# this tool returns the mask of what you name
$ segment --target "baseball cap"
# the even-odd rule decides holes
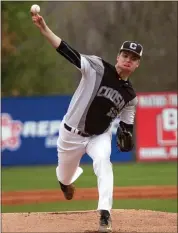
[[[132,41],[125,41],[122,45],[120,49],[120,53],[122,51],[129,51],[134,53],[140,57],[142,57],[143,51],[143,46],[140,44],[136,42]]]

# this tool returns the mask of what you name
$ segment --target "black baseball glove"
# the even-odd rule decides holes
[[[118,128],[117,127],[116,138],[117,146],[119,150],[123,152],[127,152],[133,149],[134,144],[133,142],[133,138],[132,134],[133,130],[133,125],[129,125],[121,121]]]

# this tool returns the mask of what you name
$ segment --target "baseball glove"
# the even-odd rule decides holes
[[[133,143],[133,137],[131,132],[124,127],[124,124],[122,124],[122,121],[117,129],[116,136],[116,138],[117,146],[119,150],[123,152],[127,152],[133,149],[134,144]]]

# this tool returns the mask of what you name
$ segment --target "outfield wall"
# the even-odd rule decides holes
[[[51,164],[57,164],[57,156],[56,143],[59,131],[59,126],[63,117],[67,110],[71,97],[72,96],[49,96],[47,97],[26,97],[2,98],[2,107],[1,122],[2,126],[1,147],[2,152],[1,161],[2,166],[36,165]],[[141,162],[177,160],[177,93],[170,92],[166,93],[139,93],[136,118],[136,128],[135,132],[136,140],[136,161]],[[112,149],[111,162],[122,162],[135,161],[135,153],[133,152],[123,153],[119,152],[116,146],[116,140],[115,135],[119,120],[115,120],[112,125],[113,138],[112,143]],[[85,154],[81,162],[84,163],[92,163],[91,159]]]
[[[48,97],[28,97],[2,98],[2,111],[1,118],[2,128],[1,147],[2,151],[1,162],[2,166],[36,165],[51,164],[57,164],[57,158],[56,141],[58,136],[59,126],[62,119],[67,110],[71,97],[72,96],[50,96]],[[113,133],[112,148],[112,154],[111,159],[113,162],[128,161],[132,161],[134,157],[132,152],[124,153],[118,152],[116,145],[115,136],[116,128],[118,125],[118,121],[114,121],[112,129]],[[82,163],[91,163],[91,159],[86,154],[82,159]]]

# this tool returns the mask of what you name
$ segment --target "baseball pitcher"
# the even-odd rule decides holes
[[[68,109],[61,123],[59,131],[59,137],[57,142],[58,158],[58,165],[56,169],[56,174],[62,191],[67,200],[73,199],[75,189],[73,182],[80,176],[83,171],[79,166],[82,156],[86,153],[93,159],[93,169],[97,179],[99,197],[98,206],[98,210],[100,214],[99,225],[99,232],[112,232],[111,218],[110,213],[112,208],[113,196],[113,174],[112,165],[110,160],[112,135],[111,128],[111,124],[119,115],[120,121],[116,136],[118,149],[121,151],[130,151],[133,147],[133,140],[132,138],[134,119],[136,109],[137,99],[136,94],[128,78],[135,70],[139,65],[143,50],[143,46],[135,42],[129,41],[125,41],[122,45],[116,59],[115,67],[100,57],[85,55],[80,53],[74,49],[67,43],[52,32],[47,25],[41,15],[37,14],[32,14],[32,21],[39,29],[42,35],[46,38],[59,54],[63,56],[81,72],[81,80],[78,87],[73,96]]]

